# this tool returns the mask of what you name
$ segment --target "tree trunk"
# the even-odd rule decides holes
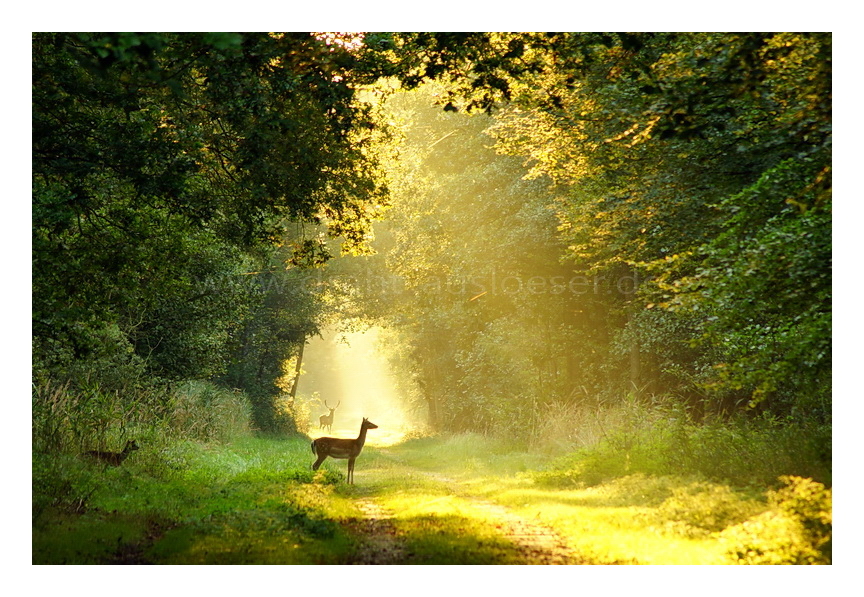
[[[300,345],[295,366],[294,377],[290,394],[290,403],[293,407],[299,382],[299,379],[306,340],[304,338]]]

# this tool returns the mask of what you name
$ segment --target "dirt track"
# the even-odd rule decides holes
[[[352,529],[363,537],[363,546],[357,559],[350,563],[365,565],[374,565],[406,563],[405,559],[406,555],[392,522],[392,515],[370,499],[358,500],[357,505],[364,515],[363,519],[359,520]]]
[[[548,565],[562,565],[583,563],[555,531],[548,527],[515,514],[503,506],[475,497],[460,495],[464,499],[468,500],[472,506],[484,512],[497,532],[514,545],[523,564]],[[359,558],[351,563],[367,565],[410,564],[410,554],[406,553],[392,520],[392,515],[370,498],[363,498],[356,503],[364,517],[352,525],[352,530],[362,536],[363,545]],[[455,488],[456,484],[452,479],[436,473],[423,473],[427,476]]]

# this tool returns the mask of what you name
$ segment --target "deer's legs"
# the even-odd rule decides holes
[[[321,464],[328,457],[325,455],[319,455],[314,464],[313,462],[312,469],[314,470],[318,470]]]
[[[350,484],[353,484],[353,475],[355,460],[355,458],[349,458],[348,465],[348,481],[346,481]]]

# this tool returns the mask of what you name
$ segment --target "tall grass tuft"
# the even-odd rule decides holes
[[[831,543],[832,533],[832,492],[820,483],[794,476],[782,476],[781,480],[785,486],[768,494],[771,509],[760,515],[723,531],[721,536],[727,544],[728,555],[738,564],[830,564],[832,559]]]
[[[250,407],[245,395],[221,389],[207,382],[189,382],[171,390],[164,387],[143,387],[133,384],[117,389],[107,389],[95,382],[78,383],[76,387],[44,381],[33,387],[32,404],[33,514],[35,519],[47,506],[73,512],[85,511],[89,497],[95,489],[93,482],[77,456],[88,450],[119,451],[127,440],[136,439],[142,448],[135,459],[147,460],[170,444],[177,444],[178,440],[204,442],[227,441],[250,433]]]
[[[131,437],[150,437],[161,436],[203,441],[225,440],[250,432],[250,405],[244,394],[219,388],[207,382],[188,382],[174,389],[129,387],[117,390],[105,390],[97,384],[85,384],[73,389],[68,385],[46,382],[33,388],[32,399],[32,435],[34,451],[44,453],[74,453],[89,449],[111,450]]]
[[[226,441],[232,438],[248,434],[251,430],[251,406],[243,393],[239,391],[230,391],[205,382],[190,381],[178,388],[174,395],[172,406],[173,413],[170,422],[171,433],[184,438],[205,441]]]
[[[781,475],[795,475],[831,485],[831,424],[767,416],[709,420],[695,423],[674,402],[657,400],[650,402],[631,399],[609,407],[591,408],[575,406],[560,410],[557,417],[549,423],[549,429],[536,440],[538,449],[566,454],[550,469],[539,476],[549,483],[592,485],[631,473],[663,475],[691,475],[735,485],[776,486]]]

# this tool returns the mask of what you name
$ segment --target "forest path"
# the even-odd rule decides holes
[[[357,557],[348,563],[364,565],[382,565],[403,563],[406,556],[402,541],[398,538],[392,514],[370,498],[362,498],[356,501],[356,505],[363,514],[363,518],[350,525],[352,530],[361,537],[361,548]]]
[[[468,501],[471,506],[482,511],[495,529],[516,547],[525,564],[558,565],[577,564],[582,563],[575,552],[567,546],[566,541],[550,527],[518,515],[502,505],[459,491],[459,482],[453,478],[437,472],[417,471],[428,478],[447,485],[453,493]]]
[[[400,471],[400,476],[419,477],[446,491],[448,497],[459,501],[460,507],[471,511],[473,520],[481,520],[489,532],[503,539],[509,546],[509,563],[541,565],[562,565],[585,563],[552,528],[519,515],[504,506],[470,494],[460,487],[460,481],[441,473],[412,468]],[[348,525],[351,531],[360,537],[361,550],[351,564],[413,564],[414,556],[406,545],[406,538],[400,532],[399,520],[392,510],[382,505],[374,493],[357,499],[355,504],[364,516]]]

